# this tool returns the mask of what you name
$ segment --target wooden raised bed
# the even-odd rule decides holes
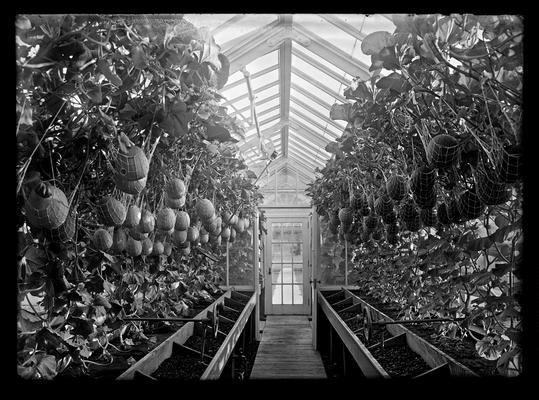
[[[407,353],[418,360],[415,364],[416,371],[427,368],[428,370],[413,375],[414,378],[439,375],[478,376],[474,372],[411,331],[401,324],[387,324],[378,331],[378,343],[367,345],[360,340],[361,334],[361,329],[352,330],[340,315],[362,314],[363,308],[368,308],[374,321],[395,321],[346,289],[326,295],[327,299],[320,291],[318,299],[320,305],[333,327],[366,377],[389,377],[398,375],[388,373],[387,368],[391,367],[394,361],[386,362],[386,369],[382,368],[383,361],[381,357],[385,354],[386,358],[391,357],[391,353]],[[384,339],[384,347],[381,346],[380,335],[384,329],[388,334]],[[415,367],[411,363],[410,368]]]
[[[254,292],[250,297],[240,294],[228,290],[213,303],[198,314],[193,318],[200,319],[206,318],[208,312],[212,312],[216,304],[224,304],[227,310],[226,304],[235,301],[232,299],[244,296],[247,301],[242,311],[216,353],[209,364],[205,369],[200,379],[215,379],[219,378],[228,361],[241,334],[256,304],[256,297]],[[123,380],[127,380],[144,378],[153,380],[156,379],[151,376],[165,360],[169,359],[177,348],[185,344],[194,333],[195,327],[195,322],[188,322],[176,332],[123,373],[116,379]],[[221,318],[220,321],[226,321],[226,318]]]

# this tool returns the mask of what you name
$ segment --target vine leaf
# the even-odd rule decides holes
[[[361,44],[361,49],[363,53],[367,55],[371,55],[378,54],[382,49],[386,47],[395,45],[394,38],[392,34],[388,32],[384,31],[376,31],[366,36],[363,40]]]

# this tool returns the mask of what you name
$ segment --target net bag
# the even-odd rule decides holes
[[[108,196],[109,197],[105,198],[97,208],[97,212],[100,222],[106,226],[119,226],[123,224],[126,218],[127,211],[124,205],[119,201],[112,197]]]
[[[426,208],[420,210],[420,218],[423,225],[429,227],[435,227],[438,221],[434,208]]]
[[[514,183],[520,180],[522,176],[523,167],[521,149],[515,145],[507,145],[502,147],[497,156],[496,163],[496,169],[497,175],[502,182],[507,183]]]
[[[485,163],[481,162],[475,172],[475,182],[477,195],[481,202],[486,205],[497,205],[505,203],[510,198],[510,191],[505,183],[495,178],[495,172],[488,168]]]
[[[436,177],[436,170],[428,166],[422,166],[415,169],[412,173],[410,180],[410,188],[413,193],[420,193],[424,191],[427,191],[432,189],[435,183]]]
[[[405,196],[407,192],[407,184],[406,180],[402,177],[397,175],[393,175],[387,180],[386,185],[386,190],[388,195],[391,200],[398,201],[402,200]]]
[[[454,164],[458,161],[459,149],[458,141],[450,135],[446,134],[439,134],[432,138],[427,146],[427,160],[434,168],[447,168]]]
[[[439,222],[443,225],[449,225],[451,222],[448,215],[447,207],[446,203],[440,203],[437,208],[437,217]]]
[[[115,160],[115,168],[119,179],[131,181],[139,180],[147,176],[149,165],[148,159],[141,148],[133,145],[128,149],[126,153],[119,151]]]
[[[54,229],[60,227],[66,221],[69,211],[68,201],[64,193],[58,188],[45,182],[41,182],[31,192],[25,204],[25,211],[28,222],[33,228]]]
[[[392,212],[393,212],[393,202],[390,197],[386,194],[384,192],[375,202],[374,207],[375,213],[381,216],[388,214]]]
[[[485,205],[481,202],[478,196],[474,190],[467,190],[460,195],[458,199],[457,204],[460,214],[464,220],[469,220],[474,219],[480,217],[485,209]]]

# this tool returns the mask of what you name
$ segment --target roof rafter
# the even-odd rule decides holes
[[[293,47],[292,52],[293,55],[301,59],[307,63],[323,72],[327,75],[345,85],[349,86],[351,83],[350,81],[329,68],[296,48],[297,47]]]
[[[327,144],[331,142],[331,139],[323,136],[305,125],[300,121],[291,116],[290,120],[290,124],[293,130],[297,131],[300,134],[311,139],[318,147],[325,148]]]
[[[267,73],[269,73],[273,71],[278,69],[278,64],[276,64],[250,75],[251,80],[253,80]],[[221,93],[225,91],[229,90],[244,83],[245,83],[245,79],[240,79],[236,81],[223,87],[220,91]]]
[[[313,95],[312,93],[298,85],[294,83],[291,84],[291,89],[292,89],[298,92],[309,99],[310,100],[316,103],[322,107],[328,110],[328,116],[332,106],[332,105],[327,103],[319,98],[319,97]]]
[[[363,80],[370,79],[369,67],[361,61],[349,55],[300,24],[295,23],[294,28],[298,33],[310,39],[310,43],[305,47],[325,60],[336,66],[350,75],[354,77],[358,76]]]
[[[266,103],[276,99],[280,97],[279,92],[275,94],[267,97],[259,101],[255,101],[255,106],[259,106]],[[237,115],[235,114],[240,114],[246,111],[249,111],[251,107],[252,106],[248,105],[228,115],[233,116]]]
[[[304,165],[306,169],[312,171],[313,174],[315,169],[317,167],[323,168],[324,164],[314,163],[314,162],[307,159],[301,154],[299,153],[295,150],[290,150],[290,155],[295,156],[294,160],[296,163]]]
[[[300,111],[295,108],[292,107],[293,112],[295,113],[311,124],[317,128],[322,132],[327,133],[331,136],[331,139],[335,139],[339,137],[341,135],[338,135],[332,131],[323,126],[319,123],[311,118],[307,115]]]
[[[312,80],[312,77],[300,70],[292,66],[292,73],[298,76],[304,80],[310,83],[317,88],[323,91],[337,100],[343,102],[347,102],[346,98],[341,95],[330,88],[324,85],[317,81]]]
[[[323,157],[323,158],[327,158],[331,155],[325,150],[325,146],[321,146],[315,143],[311,140],[311,136],[308,137],[308,139],[297,130],[291,125],[291,133],[290,138],[294,137],[296,141],[298,141],[307,146],[318,152],[320,152]]]
[[[323,120],[324,120],[333,126],[337,129],[344,131],[345,127],[340,125],[334,121],[332,120],[327,116],[322,114],[317,110],[313,108],[309,105],[293,96],[291,96],[290,99],[293,102],[302,107],[309,112]]]
[[[223,106],[232,105],[232,104],[249,97],[249,93],[246,91],[245,93],[235,98],[228,100],[221,104]],[[271,82],[258,88],[258,89],[253,90],[253,94],[257,94],[261,92],[279,84],[279,83],[278,79],[277,81]]]
[[[247,15],[245,14],[238,14],[230,18],[215,28],[211,31],[211,35],[214,36],[229,27],[235,24],[245,17]]]
[[[341,19],[330,14],[317,14],[321,17],[328,22],[342,30],[350,35],[359,41],[363,41],[367,35],[363,33]]]
[[[280,116],[282,121],[288,121],[289,117],[290,101],[291,66],[292,54],[292,39],[287,37],[281,45],[280,45],[278,57],[279,61],[279,69],[280,85],[279,89],[281,110],[280,108]],[[288,146],[288,124],[284,124],[281,129],[281,137],[282,153],[286,158]],[[290,14],[279,15],[279,22],[289,31],[292,25],[293,16]]]

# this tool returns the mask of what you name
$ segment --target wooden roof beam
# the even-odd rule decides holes
[[[320,112],[304,102],[292,96],[291,97],[291,101],[302,107],[314,115],[323,120],[324,120],[330,124],[337,129],[344,131],[344,130],[346,126],[342,126],[337,123],[329,118],[329,112],[327,116],[320,113]]]
[[[298,34],[310,39],[307,45],[300,43],[311,51],[342,70],[354,77],[359,77],[363,80],[367,80],[370,79],[369,67],[361,61],[351,56],[338,48],[329,42],[325,40],[300,24],[294,22],[294,28]]]
[[[361,42],[367,35],[358,30],[354,27],[337,17],[333,15],[329,14],[317,14],[321,17],[328,22],[347,33],[353,37]]]
[[[337,100],[344,103],[347,102],[346,98],[338,93],[319,82],[312,79],[312,77],[300,70],[292,66],[292,73],[296,75],[310,83],[314,86],[323,91]]]
[[[292,48],[292,54],[297,57],[316,68],[332,78],[347,86],[351,85],[351,81],[345,78],[341,75],[304,53],[295,47]]]

